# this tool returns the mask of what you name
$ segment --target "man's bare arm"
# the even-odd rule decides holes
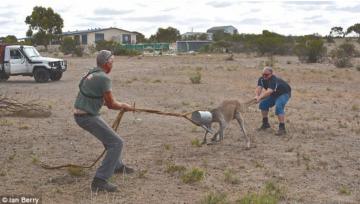
[[[104,98],[105,104],[109,109],[120,110],[122,109],[128,111],[133,111],[133,107],[126,103],[122,103],[115,100],[113,96],[111,91],[108,91],[104,93]]]

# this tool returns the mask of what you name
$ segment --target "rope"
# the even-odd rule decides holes
[[[136,109],[136,108],[131,112],[143,112],[156,114],[163,115],[178,117],[181,117],[186,119],[194,124],[198,126],[198,124],[196,123],[187,116],[192,113],[192,112],[181,114],[178,113],[164,112],[156,110],[148,109]],[[56,166],[52,166],[42,163],[40,163],[40,166],[45,169],[59,169],[68,167],[83,168],[91,168],[102,158],[106,151],[106,149],[104,149],[104,150],[96,159],[92,164],[87,166],[85,165],[68,164]],[[120,123],[123,116],[126,111],[125,110],[121,110],[118,114],[114,122],[113,121],[112,129],[116,132],[118,128]]]
[[[135,103],[134,105],[134,110],[131,112],[143,112],[161,115],[172,116],[177,117],[184,118],[191,122],[192,123],[197,126],[199,126],[199,124],[195,123],[192,119],[187,116],[193,112],[184,113],[182,114],[178,113],[164,112],[158,110],[148,109],[135,108]],[[104,150],[96,159],[92,164],[87,166],[85,165],[68,164],[56,166],[50,166],[46,164],[40,162],[40,166],[45,169],[59,169],[68,167],[83,168],[91,168],[102,158],[106,151],[106,149],[104,149]],[[112,129],[116,132],[123,116],[126,111],[125,110],[121,110],[118,114],[114,122],[113,121]],[[257,103],[255,98],[243,103],[247,106]]]

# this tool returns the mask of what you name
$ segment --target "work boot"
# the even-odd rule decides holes
[[[280,128],[279,129],[275,134],[275,135],[280,136],[286,135],[286,129]]]
[[[261,127],[256,130],[259,131],[264,131],[270,128],[270,124],[268,123],[263,123]]]
[[[135,172],[136,171],[132,168],[125,165],[122,166],[122,167],[115,169],[114,173],[118,174],[122,173],[120,174],[124,173],[127,174],[131,174]]]
[[[94,192],[104,191],[109,192],[114,192],[118,191],[117,186],[114,186],[116,185],[110,183],[105,180],[98,178],[94,177],[94,178],[91,184],[91,190]]]

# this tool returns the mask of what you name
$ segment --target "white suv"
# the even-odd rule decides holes
[[[33,46],[11,45],[0,45],[0,81],[5,81],[11,76],[19,75],[26,76],[33,76],[36,82],[46,82],[50,79],[53,81],[57,81],[61,79],[63,73],[67,68],[67,63],[65,60],[61,59],[42,57],[39,53]]]

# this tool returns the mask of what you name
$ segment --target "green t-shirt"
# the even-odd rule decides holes
[[[91,74],[84,79],[82,85],[80,82],[79,88],[81,88],[81,92],[78,93],[75,103],[75,108],[82,110],[90,114],[95,115],[99,115],[99,111],[104,104],[104,100],[103,96],[106,91],[111,91],[111,80],[101,68],[97,67],[90,70]]]

